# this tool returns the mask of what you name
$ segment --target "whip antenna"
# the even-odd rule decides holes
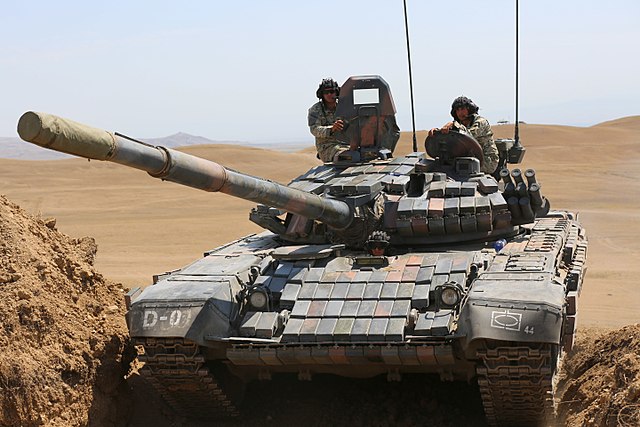
[[[414,100],[413,97],[412,71],[410,51],[409,34],[407,14],[406,0],[403,0],[404,8],[405,30],[406,34],[407,54],[408,60],[409,82],[410,88],[411,112],[412,120],[412,129],[413,135],[412,140],[413,144],[412,147],[414,152],[417,152],[417,146],[415,126]]]
[[[519,10],[518,5],[520,1],[516,0],[515,19],[516,17],[515,28],[515,93],[515,122],[514,133],[515,147],[520,146],[519,133],[519,128],[518,109],[519,103],[518,99],[519,87]]]
[[[508,163],[513,164],[518,164],[522,162],[526,149],[521,145],[519,137],[519,121],[518,112],[519,102],[518,98],[519,90],[519,7],[518,0],[516,0],[515,17],[516,21],[515,28],[515,102],[515,120],[513,144],[507,151],[505,160],[503,166]]]

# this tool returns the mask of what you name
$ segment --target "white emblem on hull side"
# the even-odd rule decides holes
[[[504,310],[500,311],[492,311],[491,316],[491,327],[513,331],[520,331],[521,329],[522,314],[509,311],[510,310]]]

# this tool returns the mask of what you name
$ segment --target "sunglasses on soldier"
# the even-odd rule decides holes
[[[377,241],[371,241],[367,242],[367,247],[370,249],[385,249],[388,244],[387,242]]]

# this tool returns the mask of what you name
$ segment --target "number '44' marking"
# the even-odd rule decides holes
[[[528,334],[534,334],[534,327],[532,326],[527,326],[524,328],[524,332]]]

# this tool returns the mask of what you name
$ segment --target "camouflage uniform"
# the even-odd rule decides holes
[[[315,144],[319,159],[325,162],[332,162],[336,154],[347,149],[348,146],[332,137],[333,132],[331,130],[332,126],[335,121],[335,111],[328,110],[323,106],[323,101],[319,101],[308,110],[308,124],[310,128],[310,132],[315,136]]]
[[[493,139],[493,133],[489,122],[484,118],[476,114],[470,115],[471,121],[470,125],[466,129],[479,143],[483,152],[483,159],[482,172],[489,174],[492,174],[498,166],[499,159],[499,155],[497,147]]]

